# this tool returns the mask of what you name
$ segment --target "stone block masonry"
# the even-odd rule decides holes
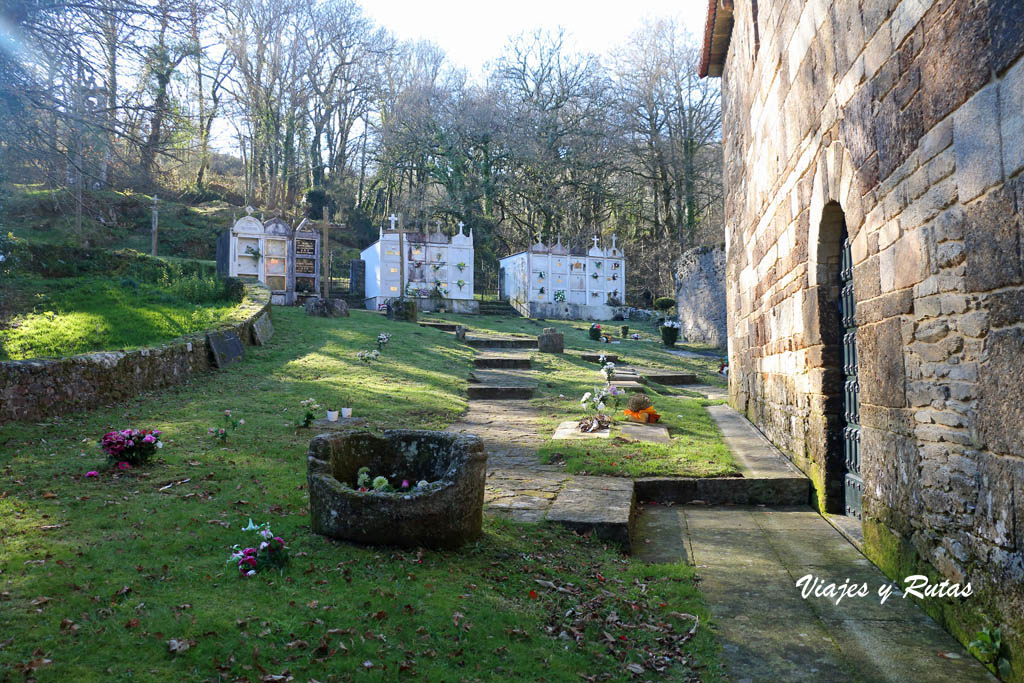
[[[928,609],[965,643],[984,625],[1001,625],[1013,665],[1012,680],[1024,680],[1024,419],[1024,60],[1024,9],[1018,0],[821,0],[813,2],[738,4],[716,14],[733,22],[728,50],[722,59],[723,121],[730,402],[748,417],[813,480],[821,510],[844,511],[844,328],[839,313],[842,238],[849,238],[855,317],[865,551],[888,572],[920,572],[972,583],[977,595],[964,603],[935,603]]]
[[[131,398],[142,392],[182,383],[194,374],[213,369],[205,332],[185,336],[163,345],[129,351],[97,352],[56,359],[35,359],[0,362],[0,424],[13,421],[44,419]],[[236,310],[233,323],[223,325],[220,329],[234,331],[245,344],[253,344],[252,327],[262,314],[270,315],[270,291],[260,284],[247,284],[244,299]]]
[[[681,340],[724,347],[727,339],[727,325],[725,284],[726,256],[725,249],[720,247],[698,247],[683,254],[676,265],[674,276],[676,306],[681,326]]]

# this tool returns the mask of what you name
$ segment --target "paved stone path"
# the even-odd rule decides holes
[[[733,681],[995,681],[961,645],[897,590],[881,605],[877,597],[878,588],[891,582],[826,520],[807,506],[785,508],[688,505],[679,506],[649,505],[631,518],[634,558],[649,562],[688,562],[696,566],[703,595],[710,606],[726,672]],[[485,505],[487,514],[506,516],[522,522],[561,521],[570,526],[580,517],[579,505],[596,514],[605,507],[617,505],[629,483],[617,478],[567,476],[559,465],[541,466],[535,452],[546,439],[538,430],[538,414],[526,400],[471,400],[468,413],[450,431],[475,433],[484,440],[489,456]],[[791,478],[792,468],[745,419],[724,405],[709,409],[748,477]],[[843,600],[839,605],[827,598],[803,598],[795,582],[807,574],[841,584],[845,579],[869,585],[870,596]],[[721,388],[687,386],[715,398],[725,394]],[[610,531],[610,539],[623,540],[621,525]],[[488,355],[504,352],[489,348]]]
[[[651,562],[689,561],[697,568],[701,591],[710,607],[727,675],[737,683],[752,681],[995,681],[963,647],[915,605],[896,591],[881,605],[876,590],[890,581],[820,515],[808,508],[669,506],[645,505],[639,516],[634,558]],[[804,600],[795,582],[809,573],[828,582],[866,582],[871,593],[867,597],[847,598],[836,605],[834,599],[813,597]]]

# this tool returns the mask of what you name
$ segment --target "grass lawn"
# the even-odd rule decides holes
[[[230,317],[237,304],[216,297],[217,281],[193,278],[189,281],[178,282],[175,290],[153,284],[120,278],[76,277],[46,279],[33,276],[21,276],[4,281],[4,301],[0,308],[0,360],[61,356],[93,351],[135,348],[171,340],[182,335],[205,330]],[[198,285],[190,292],[185,286],[192,281]]]
[[[654,476],[730,476],[738,473],[731,455],[721,439],[720,432],[702,406],[722,402],[706,400],[682,387],[662,387],[651,385],[648,392],[672,439],[672,444],[637,443],[614,437],[606,439],[548,441],[538,452],[544,462],[564,462],[568,473],[633,477]],[[621,340],[621,344],[608,344],[590,340],[588,334],[589,323],[577,321],[541,321],[501,317],[445,315],[427,317],[465,324],[475,331],[509,334],[537,335],[545,327],[554,327],[564,335],[566,353],[561,355],[532,353],[533,367],[540,370],[540,383],[533,402],[541,411],[543,428],[552,433],[560,422],[579,418],[584,412],[580,402],[581,395],[605,385],[598,364],[582,361],[576,351],[591,351],[618,354],[619,364],[661,368],[696,373],[700,383],[724,385],[716,358],[689,358],[666,353],[650,322],[630,329],[642,333],[643,341]],[[624,397],[617,411],[607,411],[617,421],[626,422]],[[620,323],[603,324],[618,335]]]
[[[332,542],[309,532],[304,454],[313,431],[294,427],[304,398],[316,398],[324,408],[348,406],[377,425],[434,428],[447,426],[466,409],[465,386],[473,352],[449,335],[359,311],[342,320],[311,318],[300,309],[274,309],[275,336],[269,346],[248,348],[246,361],[223,372],[204,374],[174,389],[141,396],[126,406],[105,407],[45,423],[6,424],[0,434],[0,670],[44,680],[269,680],[290,674],[297,680],[418,678],[422,680],[579,680],[578,673],[629,680],[631,667],[670,680],[719,680],[714,641],[689,566],[637,564],[596,542],[557,528],[487,520],[484,538],[458,552],[404,552]],[[269,523],[288,543],[293,561],[283,575],[267,573],[243,580],[226,560],[232,545],[251,539],[240,531],[249,519]],[[124,473],[105,469],[96,442],[105,431],[128,426],[162,429],[165,446],[151,465]],[[218,425],[225,409],[247,422],[223,445],[207,436],[207,428]],[[381,330],[394,334],[380,361],[363,365],[354,354],[370,347]],[[677,643],[694,622],[684,614],[698,615],[702,623],[688,644]],[[188,645],[187,651],[169,652],[171,638]],[[98,468],[98,479],[83,476]]]

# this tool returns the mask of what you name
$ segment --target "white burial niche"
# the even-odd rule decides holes
[[[434,232],[395,228],[398,216],[390,215],[390,229],[380,228],[378,240],[360,252],[365,265],[365,308],[375,310],[390,299],[402,297],[417,299],[419,310],[428,312],[442,309],[457,313],[478,313],[480,304],[474,300],[474,250],[472,229],[466,235],[464,223],[457,224],[458,232],[450,236],[443,233],[439,222]]]
[[[265,222],[253,217],[250,207],[246,215],[235,222],[231,229],[222,232],[217,241],[217,266],[219,275],[259,281],[271,289],[271,302],[278,305],[290,305],[301,302],[306,298],[317,296],[321,289],[320,271],[321,237],[312,224],[305,219],[294,229],[281,218],[273,218]]]
[[[554,245],[545,245],[540,239],[526,250],[500,259],[499,282],[501,296],[523,315],[532,318],[595,320],[608,320],[613,318],[616,308],[623,305],[625,300],[626,266],[624,255],[617,245],[616,235],[611,235],[609,247],[601,247],[599,237],[592,237],[593,244],[590,248],[565,246],[559,237]]]

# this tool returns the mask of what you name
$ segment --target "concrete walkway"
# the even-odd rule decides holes
[[[710,606],[726,672],[733,681],[894,681],[992,681],[996,680],[954,639],[897,590],[882,605],[876,591],[891,582],[821,516],[807,508],[668,506],[648,505],[639,515],[634,558],[651,562],[689,561],[696,567],[702,594]],[[836,604],[834,599],[812,596],[804,599],[795,583],[808,573],[828,583],[867,583],[870,592],[867,597],[849,597]]]

